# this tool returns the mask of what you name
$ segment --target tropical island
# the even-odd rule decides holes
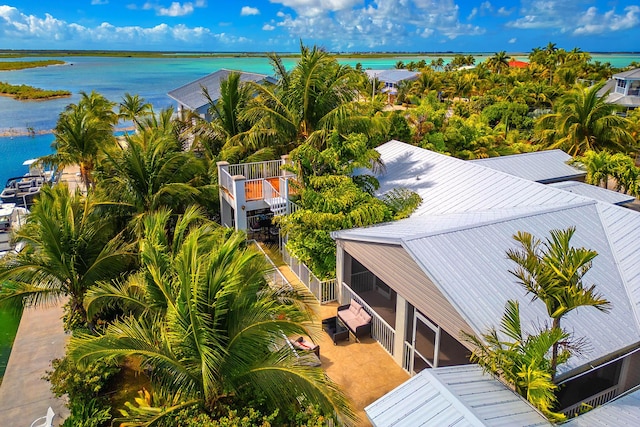
[[[26,85],[13,85],[6,82],[0,82],[0,95],[10,96],[18,100],[44,100],[71,96],[71,92],[63,90],[46,90]],[[0,71],[4,71],[19,70],[31,68],[45,67],[55,65],[62,65],[65,61],[55,60],[46,60],[44,61],[0,61]]]
[[[445,60],[398,62],[395,70],[370,70],[340,65],[333,54],[301,44],[298,63],[287,71],[280,55],[270,55],[276,78],[240,72],[212,75],[213,84],[203,89],[200,79],[185,97],[202,99],[202,105],[159,111],[135,94],[125,94],[118,105],[91,91],[61,113],[54,132],[56,152],[42,160],[59,168],[77,167],[81,191],[71,191],[63,184],[43,189],[26,225],[15,234],[25,249],[5,256],[0,265],[0,304],[37,307],[54,299],[64,301],[64,328],[72,333],[65,357],[55,361],[48,377],[57,396],[68,395],[70,414],[64,425],[125,423],[129,426],[355,425],[367,415],[351,402],[365,391],[351,388],[348,375],[332,376],[326,372],[374,344],[395,368],[404,369],[406,379],[438,367],[438,354],[422,357],[416,344],[423,326],[433,332],[432,350],[438,351],[441,333],[465,365],[475,361],[499,385],[513,394],[538,424],[561,422],[589,409],[591,398],[614,387],[603,380],[589,396],[578,395],[580,377],[593,374],[575,361],[584,342],[615,338],[616,329],[583,338],[571,332],[583,315],[599,328],[628,304],[611,304],[629,297],[623,280],[611,279],[626,259],[617,256],[620,245],[635,254],[636,238],[614,246],[626,237],[626,231],[600,222],[613,218],[637,231],[639,212],[493,169],[475,162],[535,154],[560,155],[560,165],[590,184],[589,190],[628,202],[640,195],[640,170],[636,164],[640,130],[640,110],[616,104],[608,97],[617,87],[637,96],[636,71],[593,62],[580,48],[567,51],[552,44],[532,50],[525,64],[500,51],[478,64],[472,55],[457,55]],[[426,273],[451,265],[439,282],[460,286],[460,300],[482,301],[463,316]],[[595,345],[605,371],[612,360],[634,372],[632,353],[623,353],[640,341],[610,349]],[[464,326],[474,312],[489,312],[495,324],[480,329]],[[131,121],[137,130],[117,140],[113,130],[120,121]],[[388,375],[389,367],[365,366],[364,379]],[[469,294],[497,278],[503,292]],[[286,261],[300,272],[294,281],[282,277]],[[524,229],[535,224],[555,227],[535,236]],[[633,389],[637,377],[620,379],[621,393]],[[386,320],[376,312],[374,301],[393,313]],[[353,350],[341,359],[326,356],[340,348]],[[575,242],[589,242],[607,250],[601,254]],[[420,307],[422,292],[439,297]],[[410,329],[414,339],[391,341]],[[586,232],[581,217],[592,220]],[[488,228],[488,238],[474,231]],[[460,234],[460,247],[450,243]],[[449,232],[451,240],[436,240]]]
[[[45,100],[66,97],[70,97],[72,92],[64,90],[47,90],[26,85],[13,85],[6,82],[0,82],[0,95],[9,96],[21,101],[32,100]]]

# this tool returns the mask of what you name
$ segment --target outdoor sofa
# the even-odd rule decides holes
[[[371,336],[371,324],[372,318],[358,302],[352,299],[349,304],[340,306],[338,307],[337,316],[356,338],[357,339],[366,336]]]

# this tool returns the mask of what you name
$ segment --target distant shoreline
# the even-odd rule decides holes
[[[111,50],[22,50],[0,49],[0,58],[32,57],[49,56],[63,57],[86,56],[122,57],[177,58],[205,58],[210,57],[219,58],[266,57],[274,52],[269,51],[257,52],[217,52],[195,51],[143,51]],[[333,55],[344,58],[368,58],[410,56],[438,56],[447,57],[462,54],[470,54],[480,56],[492,56],[495,51],[472,51],[456,52],[452,51],[384,52],[368,51],[370,52],[328,52]],[[589,54],[604,55],[639,55],[640,51],[618,52],[610,52],[590,51]],[[300,57],[299,52],[275,52],[282,57]],[[510,55],[527,56],[530,52],[515,51],[506,53]]]
[[[35,130],[24,128],[6,128],[4,129],[0,129],[0,138],[6,138],[30,136],[34,136],[33,137],[41,135],[54,134],[54,129]],[[114,128],[114,132],[120,132],[131,131],[135,129],[133,126]]]

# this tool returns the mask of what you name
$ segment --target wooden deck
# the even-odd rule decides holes
[[[259,200],[263,198],[263,181],[268,181],[275,190],[279,192],[280,190],[280,181],[279,177],[273,177],[265,179],[252,180],[245,182],[245,200],[249,201],[252,200]]]

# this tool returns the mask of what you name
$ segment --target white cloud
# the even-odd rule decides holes
[[[599,34],[607,32],[624,30],[639,26],[640,22],[640,7],[633,5],[625,8],[623,16],[615,13],[615,8],[602,14],[598,14],[596,7],[591,7],[583,14],[579,17],[577,26],[573,32],[576,35],[586,35]]]
[[[169,8],[165,8],[161,7],[157,8],[157,14],[160,16],[166,16],[175,17],[189,15],[193,13],[194,9],[193,3],[189,2],[181,5],[179,2],[172,2]]]
[[[244,6],[241,10],[241,16],[245,16],[258,15],[260,14],[260,12],[258,8],[248,6]]]
[[[296,13],[280,14],[277,25],[286,29],[293,38],[307,40],[323,40],[329,50],[343,50],[354,44],[363,48],[375,48],[381,46],[392,48],[402,48],[416,43],[416,35],[422,37],[443,36],[451,40],[461,36],[482,34],[486,30],[477,26],[460,22],[459,7],[454,0],[376,0],[365,4],[359,0],[269,0],[273,3],[279,3],[293,8]],[[301,10],[305,4],[308,10]],[[484,7],[491,6],[488,2]]]
[[[267,31],[272,31],[276,28],[272,25],[268,24],[264,24],[262,28],[262,30]]]
[[[74,23],[69,23],[47,14],[43,17],[21,13],[17,8],[9,6],[0,6],[0,43],[8,48],[37,48],[45,44],[53,48],[97,48],[107,42],[115,48],[130,48],[134,45],[138,48],[156,48],[160,46],[184,46],[186,41],[193,46],[218,46],[222,48],[250,42],[248,38],[221,33],[214,33],[206,27],[188,27],[184,25],[171,26],[164,23],[152,27],[130,26],[118,27],[106,22],[94,27],[89,27]]]
[[[506,7],[501,7],[497,10],[496,14],[503,17],[511,15],[511,13],[514,11],[511,9],[512,10],[504,8]]]
[[[91,0],[91,5],[105,5],[109,3],[109,1],[107,0]]]
[[[592,3],[587,1],[534,0],[522,0],[521,17],[507,23],[508,27],[523,29],[554,29],[562,33],[570,32],[575,35],[591,35],[624,30],[640,26],[640,6],[631,5],[624,8],[624,13],[620,14],[616,13],[615,7],[603,13],[599,13],[597,8],[592,6],[588,7],[584,3]]]
[[[513,44],[517,42],[517,38],[514,37],[514,38],[509,39],[508,43],[511,44]]]

